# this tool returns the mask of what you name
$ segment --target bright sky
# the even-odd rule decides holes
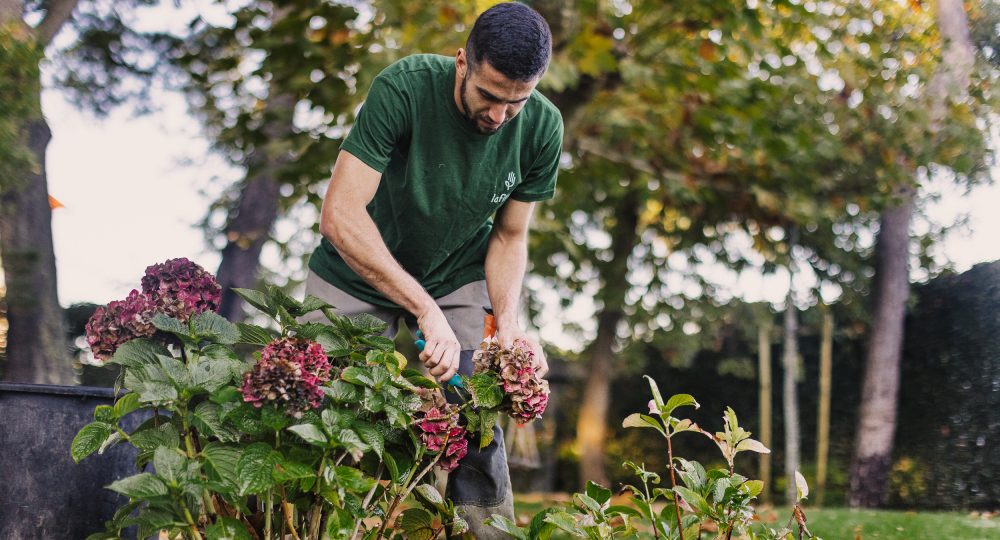
[[[149,116],[134,118],[122,110],[103,120],[75,110],[58,92],[48,91],[43,95],[43,107],[54,134],[47,158],[50,194],[66,206],[53,213],[53,231],[61,304],[80,302],[104,303],[125,297],[138,283],[146,266],[171,258],[188,257],[214,273],[219,264],[219,253],[208,247],[197,224],[204,216],[210,197],[204,193],[217,193],[223,186],[212,178],[234,179],[240,174],[209,154],[207,142],[199,136],[198,123],[187,115],[182,97],[169,95],[160,101],[161,111]],[[1000,260],[1000,210],[1000,185],[983,186],[966,196],[943,184],[940,201],[931,207],[931,216],[939,222],[949,222],[964,214],[969,214],[969,228],[952,233],[943,246],[942,253],[961,271],[979,262]],[[787,274],[764,276],[749,273],[741,276],[720,274],[718,281],[727,284],[735,295],[753,301],[764,299],[780,304],[787,289]],[[591,333],[589,298],[566,313],[551,315],[558,320],[578,322]],[[566,348],[576,348],[576,343],[554,329],[543,329],[542,337]],[[994,170],[994,178],[1000,178],[1000,170]],[[801,290],[809,284],[796,285]]]

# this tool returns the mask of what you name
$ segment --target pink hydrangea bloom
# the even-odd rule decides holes
[[[207,311],[217,311],[221,300],[221,288],[213,276],[198,265],[185,258],[177,258],[147,267],[145,274],[141,281],[143,292],[155,301],[158,311],[182,321],[187,321],[191,316]]]
[[[443,470],[448,471],[455,470],[460,460],[468,453],[468,444],[466,429],[458,424],[459,414],[459,409],[456,405],[447,404],[440,407],[432,407],[425,411],[417,411],[415,424],[419,430],[422,443],[432,452],[441,453],[437,466]]]
[[[323,396],[322,385],[329,381],[331,365],[321,345],[313,341],[297,338],[281,338],[273,341],[264,348],[260,359],[251,371],[245,373],[242,388],[243,400],[259,408],[270,402],[282,405],[288,414],[297,418],[306,410],[320,407]]]
[[[102,362],[110,359],[122,344],[134,338],[151,336],[157,331],[150,321],[155,313],[153,304],[147,296],[133,289],[125,300],[110,302],[107,306],[97,308],[86,325],[87,340],[95,357]]]

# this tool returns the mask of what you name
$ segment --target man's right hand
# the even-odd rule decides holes
[[[424,337],[425,345],[419,356],[420,359],[434,377],[440,381],[449,381],[459,370],[460,346],[459,342],[442,311],[435,303],[432,306],[425,310],[417,319],[417,323]]]

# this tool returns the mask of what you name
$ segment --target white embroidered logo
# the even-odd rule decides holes
[[[513,188],[516,183],[517,178],[515,173],[512,170],[508,175],[506,180],[504,184],[508,192]],[[502,203],[509,197],[509,193],[503,193],[501,194],[494,194],[490,201],[493,203]]]

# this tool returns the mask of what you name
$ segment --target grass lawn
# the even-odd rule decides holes
[[[964,513],[856,510],[837,508],[805,508],[809,529],[825,540],[1000,540],[1000,516],[985,517]],[[519,524],[524,525],[536,513],[548,507],[560,506],[570,499],[565,495],[518,494],[514,499]],[[779,506],[777,509],[765,509],[760,512],[761,521],[775,528],[787,522],[790,512]],[[706,534],[702,538],[706,540],[715,536]]]

